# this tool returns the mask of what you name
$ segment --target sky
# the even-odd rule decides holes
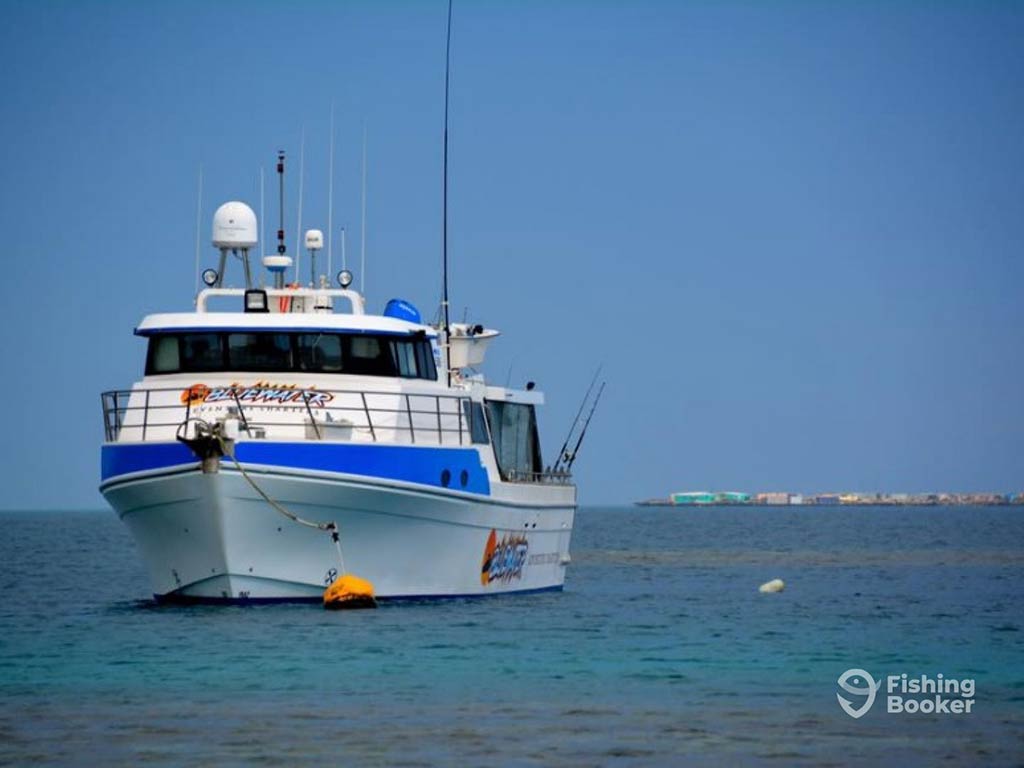
[[[575,466],[581,504],[623,503],[682,490],[921,492],[1024,491],[1024,4],[1007,2],[510,2],[455,0],[452,33],[449,230],[452,315],[502,330],[483,369],[496,384],[535,382],[548,398],[539,418],[546,458],[555,456],[597,365],[608,385]],[[348,262],[375,312],[391,297],[405,297],[433,317],[440,299],[445,2],[0,2],[0,92],[3,96],[1,209],[8,321],[1,326],[9,437],[2,450],[3,508],[99,508],[100,392],[129,386],[141,376],[145,343],[131,331],[148,312],[188,311],[194,296],[198,173],[204,175],[199,234],[202,267],[217,266],[209,225],[217,204],[245,200],[260,214],[260,174],[265,177],[264,224],[271,238],[277,225],[275,152],[288,152],[285,228],[293,251],[302,161],[302,228],[327,228],[331,107],[336,114],[332,262],[339,269],[342,226]],[[364,127],[367,150],[366,232],[360,228],[360,165]],[[366,270],[359,271],[360,243],[365,233]]]

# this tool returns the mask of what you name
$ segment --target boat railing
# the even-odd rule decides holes
[[[338,390],[233,386],[213,387],[198,385],[193,387],[155,388],[107,391],[101,395],[105,437],[108,442],[174,439],[181,423],[194,419],[213,421],[224,417],[238,419],[241,434],[249,439],[336,440],[359,442],[395,442],[409,444],[458,445],[490,442],[481,409],[470,407],[470,398],[466,396],[354,389]]]
[[[506,481],[513,482],[540,484],[569,484],[572,480],[572,476],[570,472],[563,470],[555,470],[550,468],[543,471],[527,471],[512,469],[506,470],[502,472],[503,477]]]

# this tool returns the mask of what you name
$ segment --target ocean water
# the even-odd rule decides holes
[[[0,512],[0,765],[675,765],[679,764],[844,765],[1024,764],[1024,508],[623,508],[580,509],[565,592],[529,596],[382,605],[377,611],[327,612],[317,606],[183,607],[154,605],[134,543],[112,512]],[[844,714],[837,701],[837,678],[850,667],[873,673],[975,679],[975,704],[971,714],[890,714],[880,700],[859,720]],[[788,584],[781,594],[758,594],[757,585],[777,576]]]

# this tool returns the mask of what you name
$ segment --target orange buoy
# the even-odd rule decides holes
[[[372,583],[366,580],[350,574],[343,574],[332,582],[324,593],[323,600],[325,609],[346,609],[377,608],[377,603],[374,597],[374,589]]]

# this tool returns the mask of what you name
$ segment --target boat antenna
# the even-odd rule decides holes
[[[568,457],[565,469],[566,472],[570,472],[574,463],[590,422],[596,409],[598,403],[605,388],[605,382],[602,382],[591,408],[585,421],[578,439],[571,453]]]
[[[342,263],[342,268],[347,270],[346,243],[346,228],[341,226],[341,241]]]
[[[330,113],[329,169],[328,210],[327,242],[328,258],[328,262],[327,275],[330,277],[333,273],[332,251],[333,219],[333,187],[334,165],[334,153],[335,139],[334,118],[335,104],[332,98]]]
[[[301,252],[300,245],[303,198],[304,170],[304,155],[305,129],[303,125],[301,130],[300,147],[300,170],[298,198],[296,238],[295,259],[295,281],[299,283]]]
[[[561,462],[568,459],[567,449],[571,441],[585,407],[590,398],[591,394],[603,367],[603,364],[599,365],[594,374],[565,439],[555,464],[556,469]]]
[[[261,252],[266,256],[265,219],[264,213],[265,203],[265,169],[261,165],[259,174],[260,192],[260,219],[259,223],[260,229],[259,243]]]
[[[281,149],[278,153],[277,171],[279,178],[279,228],[277,234],[278,243],[277,248],[277,253],[282,256],[286,254],[284,222],[284,190],[285,152]]]
[[[361,234],[360,257],[360,292],[365,295],[365,276],[366,272],[365,265],[366,225],[366,206],[367,202],[366,185],[367,171],[366,173],[367,157],[367,128],[364,120],[363,127],[362,145],[361,192]]]
[[[196,302],[198,298],[200,279],[200,236],[203,183],[203,167],[201,162],[198,169],[198,184],[197,205],[196,226],[195,249],[195,286]]]
[[[448,163],[450,54],[452,8],[453,0],[449,0],[448,4],[446,50],[445,90],[443,146],[443,218],[442,235],[443,271],[442,302],[447,383],[451,387],[451,358],[448,279]]]

